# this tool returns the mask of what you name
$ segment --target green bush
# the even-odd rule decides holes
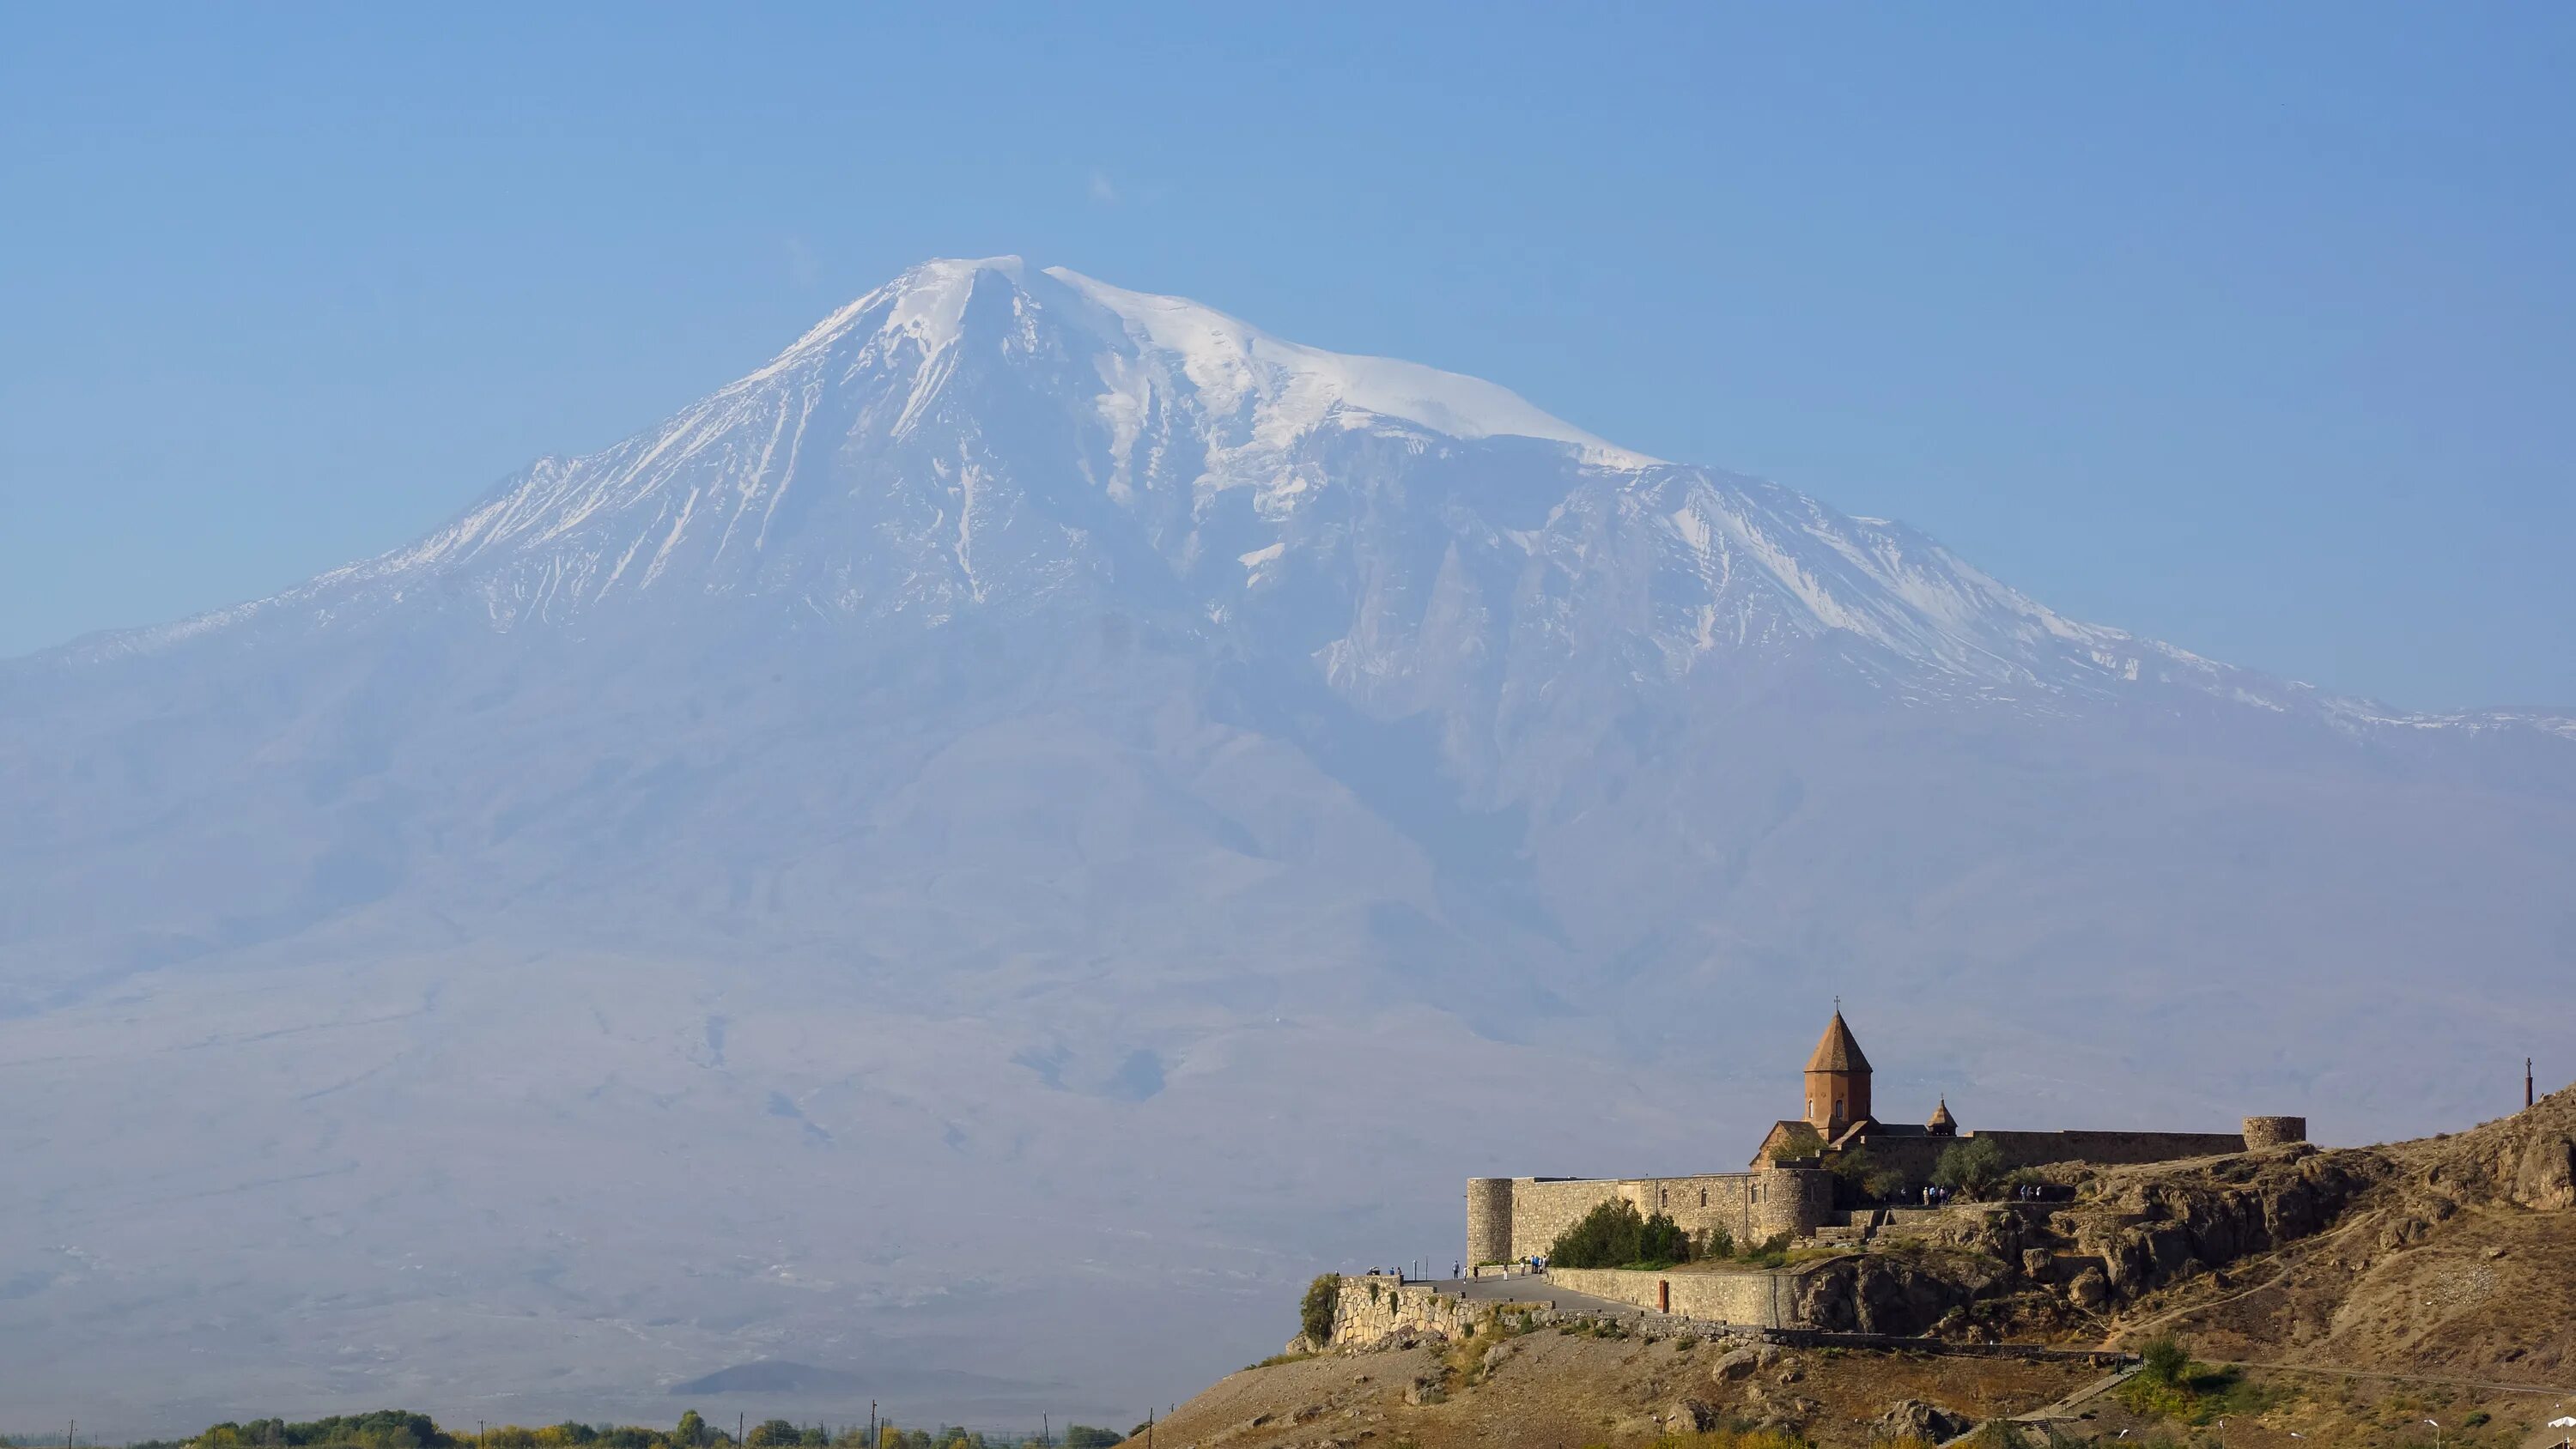
[[[1746,1243],[1736,1250],[1736,1261],[1763,1269],[1775,1269],[1788,1263],[1788,1233],[1772,1233],[1769,1238],[1764,1238],[1758,1243]]]
[[[2223,1417],[2245,1417],[2260,1414],[2281,1401],[2282,1391],[2256,1383],[2235,1367],[2211,1365],[2190,1360],[2185,1344],[2170,1335],[2158,1335],[2139,1344],[2143,1370],[2127,1379],[2114,1395],[2131,1413],[2199,1426]]]
[[[2141,1344],[2139,1349],[2144,1374],[2156,1384],[2171,1386],[2181,1382],[2190,1364],[2188,1351],[2179,1339],[2169,1334],[2153,1336]]]
[[[1331,1341],[1337,1312],[1340,1277],[1337,1273],[1319,1274],[1312,1280],[1301,1301],[1300,1310],[1300,1323],[1302,1334],[1319,1347]]]
[[[1662,1267],[1689,1260],[1693,1252],[1689,1237],[1669,1216],[1659,1213],[1641,1218],[1634,1204],[1620,1198],[1601,1203],[1557,1238],[1547,1254],[1550,1265],[1571,1268]]]

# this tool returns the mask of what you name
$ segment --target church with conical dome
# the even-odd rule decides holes
[[[1901,1191],[1928,1182],[1940,1154],[1965,1139],[1991,1142],[2006,1170],[2080,1160],[2104,1164],[2149,1162],[2246,1150],[2245,1133],[1962,1131],[1943,1095],[1923,1124],[1881,1122],[1874,1112],[1871,1066],[1838,1003],[1803,1071],[1804,1115],[1776,1122],[1760,1143],[1751,1166],[1756,1171],[1845,1167],[1860,1160],[1882,1185]]]

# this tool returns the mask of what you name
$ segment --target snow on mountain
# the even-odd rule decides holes
[[[928,261],[833,313],[762,368],[603,453],[540,460],[432,536],[270,600],[89,646],[101,654],[146,649],[284,611],[312,625],[462,593],[498,628],[565,622],[617,604],[682,593],[765,599],[796,615],[942,623],[968,608],[1036,608],[1070,598],[1143,600],[1137,566],[1155,559],[1189,627],[1213,634],[1258,627],[1278,594],[1312,615],[1319,584],[1347,611],[1391,585],[1360,528],[1408,535],[1418,570],[1435,544],[1485,581],[1486,653],[1568,644],[1583,621],[1648,644],[1662,676],[1680,680],[1707,658],[1820,638],[1864,646],[1863,665],[1922,690],[2097,695],[2142,683],[2179,685],[2267,710],[2314,709],[2348,727],[2504,722],[2487,716],[2420,716],[2334,699],[2109,628],[2069,621],[1898,523],[1848,516],[1782,486],[1622,450],[1491,383],[1392,359],[1346,356],[1288,342],[1210,308],[1003,258]],[[1416,672],[1420,620],[1377,620],[1309,644],[1331,675],[1344,681]]]

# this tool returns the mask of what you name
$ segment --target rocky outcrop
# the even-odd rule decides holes
[[[1839,1261],[1809,1275],[1801,1285],[1800,1320],[1816,1329],[1898,1335],[1920,1335],[1994,1287],[2004,1274],[2001,1265],[1971,1254],[1928,1255],[1918,1258],[1873,1254]]]
[[[1975,1425],[1975,1420],[1945,1410],[1919,1399],[1907,1399],[1897,1403],[1873,1422],[1879,1437],[1890,1441],[1911,1439],[1930,1444],[1939,1444],[1965,1433]]]
[[[2321,1152],[2301,1145],[2224,1160],[2193,1176],[2137,1172],[2106,1180],[2101,1198],[2052,1218],[2051,1229],[2072,1238],[2076,1251],[2102,1262],[2101,1298],[2126,1298],[2310,1236],[2332,1223],[2358,1196],[2390,1175],[2385,1160],[2367,1152]],[[2072,1300],[2085,1274],[2079,1273],[2064,1287]],[[2097,1296],[2089,1284],[2083,1296]]]
[[[1750,1378],[1756,1373],[1777,1363],[1781,1356],[1779,1348],[1767,1343],[1736,1348],[1721,1355],[1712,1366],[1711,1377],[1721,1383],[1741,1382]]]
[[[2521,1153],[2513,1181],[2511,1199],[2524,1207],[2545,1211],[2563,1211],[2576,1207],[2576,1139],[2565,1133],[2543,1131],[2532,1134]]]
[[[1707,1432],[1718,1427],[1721,1417],[1715,1407],[1698,1398],[1682,1398],[1668,1405],[1659,1418],[1663,1431],[1668,1434]]]

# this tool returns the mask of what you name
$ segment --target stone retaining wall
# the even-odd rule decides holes
[[[1434,1331],[1453,1337],[1462,1336],[1473,1322],[1465,1300],[1421,1284],[1403,1284],[1390,1275],[1343,1275],[1338,1292],[1331,1343],[1341,1346],[1365,1345],[1403,1328]]]
[[[1764,1329],[1799,1328],[1800,1270],[1657,1272],[1620,1269],[1549,1269],[1548,1281],[1571,1291],[1693,1320]]]

